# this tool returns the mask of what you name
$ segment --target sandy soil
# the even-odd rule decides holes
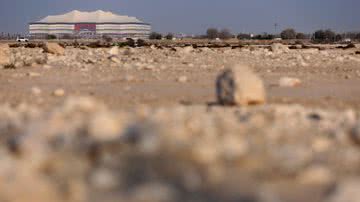
[[[113,107],[118,108],[131,107],[138,104],[144,104],[156,106],[183,104],[191,105],[198,104],[202,105],[216,101],[215,97],[214,82],[217,74],[225,67],[232,63],[245,63],[253,66],[256,72],[264,79],[268,93],[269,103],[297,103],[309,106],[332,107],[359,107],[360,96],[354,96],[360,93],[360,55],[355,55],[356,49],[346,50],[331,49],[310,53],[300,50],[293,50],[283,55],[268,54],[264,49],[257,49],[249,52],[247,48],[232,50],[228,48],[202,51],[197,49],[187,53],[145,48],[139,48],[129,55],[119,55],[121,59],[125,58],[127,64],[121,63],[107,63],[91,65],[68,60],[67,65],[55,64],[53,68],[44,68],[37,63],[30,66],[21,66],[15,69],[2,70],[0,75],[1,79],[0,88],[1,92],[0,101],[15,104],[23,102],[48,106],[61,103],[63,99],[52,95],[53,91],[60,88],[65,90],[66,95],[82,95],[91,96],[103,101]],[[284,76],[302,79],[302,84],[294,88],[283,88],[278,85],[279,79]],[[40,96],[31,94],[32,87],[38,87],[42,92]],[[176,82],[180,76],[186,76],[187,82]],[[99,56],[106,59],[108,50],[103,50]],[[87,55],[88,50],[82,50],[79,54]],[[299,55],[303,55],[306,59],[295,58]]]
[[[12,65],[3,65],[0,72],[0,201],[19,202],[25,201],[86,202],[195,202],[235,202],[358,202],[360,181],[360,61],[359,48],[340,49],[333,45],[322,45],[320,49],[299,47],[290,50],[286,45],[254,46],[216,48],[168,47],[108,48],[66,47],[64,55],[45,53],[42,48],[14,48],[0,52],[0,65],[7,56]],[[267,96],[267,103],[255,106],[222,106],[217,104],[215,93],[215,81],[218,74],[233,63],[247,65],[264,80]],[[300,85],[285,87],[280,85],[279,80],[285,76],[301,80]]]

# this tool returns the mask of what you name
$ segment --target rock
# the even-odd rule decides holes
[[[120,59],[116,56],[113,55],[108,58],[113,62],[117,64],[121,63]]]
[[[181,76],[176,80],[181,83],[186,83],[188,80],[189,79],[185,76]]]
[[[118,55],[119,53],[119,48],[116,46],[112,47],[109,51],[109,54],[112,55]]]
[[[319,53],[319,49],[311,48],[307,49],[302,50],[303,53],[310,54],[318,54]]]
[[[135,77],[131,75],[127,75],[124,77],[124,81],[129,82],[135,81]]]
[[[65,55],[65,49],[57,43],[52,43],[46,42],[43,47],[44,52],[57,55]]]
[[[246,66],[242,65],[236,65],[230,68],[229,68],[224,71],[217,77],[216,86],[216,91],[218,102],[223,105],[246,105],[261,104],[265,103],[266,99],[266,95],[264,85],[262,80]]]
[[[0,66],[5,66],[10,65],[11,61],[10,53],[10,49],[8,45],[6,44],[0,44]]]
[[[154,70],[155,68],[155,66],[150,64],[146,65],[144,67],[145,70]]]
[[[176,49],[178,50],[180,54],[188,54],[194,51],[194,48],[191,46],[185,46],[187,47]]]
[[[94,171],[90,177],[90,182],[96,189],[103,190],[109,190],[117,186],[119,182],[118,182],[111,171],[111,170],[106,169],[102,168],[101,169],[97,169]]]
[[[301,80],[297,78],[285,77],[281,77],[283,78],[280,78],[279,82],[279,86],[282,87],[293,87],[297,86],[301,84]]]
[[[298,181],[302,184],[313,185],[325,185],[333,182],[334,180],[333,173],[327,168],[323,166],[311,166],[311,167],[306,169],[297,177]]]
[[[60,89],[56,89],[53,93],[53,95],[57,97],[61,97],[65,95],[65,93],[64,89],[58,88]]]
[[[42,92],[40,88],[36,87],[32,87],[31,90],[32,94],[36,95],[40,95]]]
[[[123,55],[130,56],[134,54],[135,52],[133,48],[128,48],[124,49],[124,51],[122,53]]]
[[[286,46],[280,43],[275,43],[273,44],[272,44],[270,48],[272,52],[279,54],[284,53],[285,53],[289,52],[289,48]]]
[[[100,112],[90,121],[89,132],[96,140],[103,141],[110,141],[116,139],[119,135],[121,131],[121,124],[118,120],[117,117],[110,113],[104,112]]]
[[[28,71],[27,76],[32,77],[38,77],[42,74],[35,72],[29,72]]]

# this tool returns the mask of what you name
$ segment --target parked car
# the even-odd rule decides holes
[[[19,42],[29,42],[29,39],[24,37],[17,37],[16,41]]]

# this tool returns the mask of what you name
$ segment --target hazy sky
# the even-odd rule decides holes
[[[219,1],[211,0],[0,0],[0,32],[12,32],[27,33],[27,22],[36,21],[48,15],[60,14],[74,10],[90,11],[100,9],[126,15],[135,16],[144,21],[152,24],[155,31],[164,32],[181,32],[191,34],[197,34],[204,33],[208,27],[224,28],[228,28],[235,33],[240,32],[254,33],[269,32],[274,32],[274,23],[276,22],[280,25],[279,30],[288,27],[293,27],[300,31],[309,32],[319,28],[329,28],[339,31],[351,31],[360,30],[360,0],[217,0]]]

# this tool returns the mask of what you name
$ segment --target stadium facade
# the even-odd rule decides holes
[[[93,38],[105,36],[103,35],[119,38],[148,38],[151,31],[151,25],[143,22],[134,17],[117,15],[112,13],[99,10],[92,12],[83,12],[75,10],[66,14],[46,17],[40,21],[29,23],[29,33],[32,38],[43,38],[53,34],[59,38],[66,37]]]

